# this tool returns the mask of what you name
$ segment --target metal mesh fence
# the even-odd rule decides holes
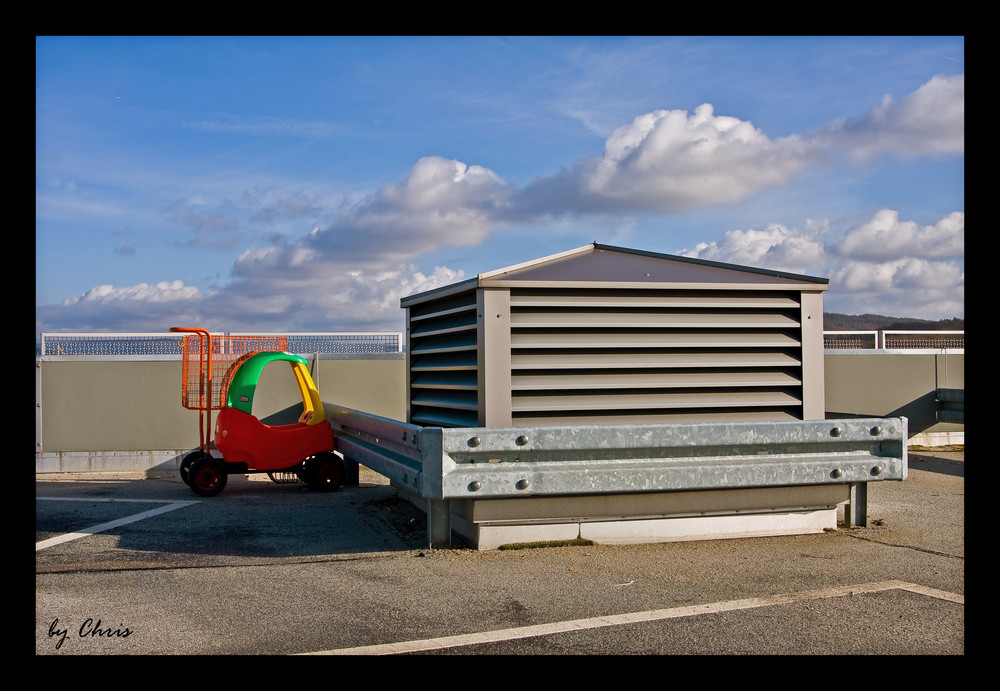
[[[115,356],[165,355],[181,356],[183,337],[177,334],[163,333],[139,333],[101,334],[90,333],[86,334],[42,334],[36,349],[36,356],[55,355],[92,355]],[[400,332],[330,333],[240,334],[250,336],[281,336],[287,338],[289,352],[300,354],[362,354],[399,353],[403,351],[403,336]],[[869,331],[847,332],[824,332],[824,349],[951,349],[964,350],[964,331]]]
[[[886,331],[883,336],[883,349],[964,349],[964,332],[916,332],[902,331],[898,332]]]
[[[830,331],[824,332],[824,349],[856,349],[915,350],[919,349],[948,350],[964,350],[964,331]]]
[[[322,354],[343,353],[369,354],[402,352],[402,333],[383,333],[325,334],[288,334],[288,348],[289,352],[301,354],[318,353]]]
[[[824,332],[824,349],[875,349],[877,346],[877,332]]]
[[[79,334],[42,334],[36,348],[36,356],[71,355],[127,356],[152,355],[182,355],[183,336],[179,334],[157,333]],[[268,334],[238,334],[242,336],[271,336],[287,338],[289,352],[297,354],[373,354],[402,352],[402,334],[396,332],[344,333],[322,333]]]
[[[38,349],[40,355],[182,355],[183,337],[175,334],[42,334]]]

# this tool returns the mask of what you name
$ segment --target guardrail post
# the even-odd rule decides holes
[[[451,543],[451,501],[446,499],[427,499],[427,534],[429,547],[448,547]]]
[[[868,484],[864,482],[850,483],[849,501],[845,506],[845,527],[867,527]]]
[[[451,501],[443,496],[442,487],[442,479],[444,475],[444,464],[451,462],[445,460],[443,451],[442,432],[441,428],[421,428],[418,433],[418,446],[421,459],[421,467],[418,483],[419,494],[425,499],[427,510],[427,539],[429,547],[448,547],[451,543]]]

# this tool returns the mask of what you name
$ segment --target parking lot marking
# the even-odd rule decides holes
[[[185,501],[169,501],[163,506],[119,519],[44,540],[36,543],[36,552],[52,546],[98,533],[123,525],[138,521],[186,506],[198,503],[197,499]],[[48,497],[36,497],[36,500],[51,501],[75,501],[121,503],[165,503],[165,500],[133,499],[111,499]]]
[[[308,655],[383,655],[423,651],[512,640],[613,626],[687,617],[720,612],[744,610],[829,598],[893,590],[904,590],[964,605],[964,596],[901,581],[885,581],[846,586],[673,608],[573,620],[561,622],[445,637],[304,653]]]

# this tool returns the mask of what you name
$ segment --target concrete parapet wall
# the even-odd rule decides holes
[[[36,358],[36,472],[62,472],[76,470],[132,470],[170,465],[176,455],[199,445],[199,413],[181,406],[181,360],[151,357],[115,360],[109,358],[67,357]],[[826,417],[908,417],[910,435],[938,434],[954,440],[964,433],[964,424],[937,421],[937,389],[964,389],[964,354],[947,352],[837,351],[825,355]],[[406,359],[401,355],[362,358],[321,358],[311,365],[322,399],[395,420],[406,419]],[[255,404],[255,414],[273,424],[283,424],[288,409],[301,401],[293,380],[279,368],[262,376]]]
[[[835,351],[825,355],[826,418],[869,416],[878,417],[908,417],[910,438],[957,438],[964,433],[964,423],[938,422],[938,412],[942,407],[936,396],[939,389],[964,389],[964,352],[934,351]]]
[[[86,470],[138,470],[169,465],[177,454],[199,447],[199,411],[183,408],[181,396],[181,360],[150,357],[127,360],[87,357],[47,357],[36,360],[36,472],[68,472]],[[400,420],[405,414],[405,357],[399,356],[318,359],[310,369],[321,395],[346,401],[360,410]],[[286,424],[289,407],[301,409],[301,399],[294,380],[286,368],[272,365],[262,373],[254,403],[254,414],[270,424]]]

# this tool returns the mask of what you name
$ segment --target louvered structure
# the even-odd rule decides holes
[[[418,425],[448,427],[506,427],[518,425],[615,424],[707,421],[766,421],[822,419],[824,415],[822,321],[822,293],[829,287],[826,279],[595,244],[479,275],[473,279],[402,299],[408,322],[409,421]]]

